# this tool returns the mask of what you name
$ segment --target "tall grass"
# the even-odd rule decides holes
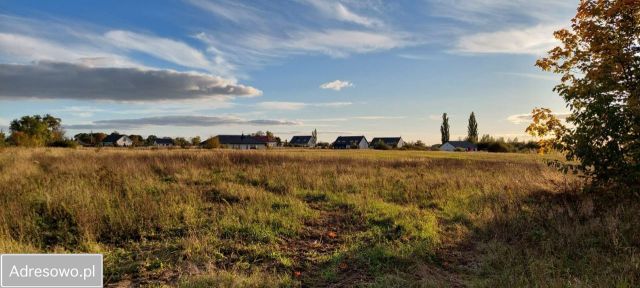
[[[108,284],[131,282],[136,285],[167,284],[187,287],[238,286],[409,286],[609,286],[630,287],[640,285],[638,199],[622,199],[606,193],[598,195],[581,192],[578,178],[565,176],[547,167],[538,156],[468,153],[373,151],[246,151],[74,149],[15,149],[0,151],[0,253],[16,252],[105,253],[105,279]]]

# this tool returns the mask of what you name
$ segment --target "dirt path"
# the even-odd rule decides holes
[[[336,252],[340,252],[344,247],[348,237],[358,232],[366,230],[364,224],[359,222],[352,210],[345,207],[329,207],[316,203],[309,203],[309,206],[320,214],[317,218],[307,222],[300,236],[286,241],[283,248],[296,264],[292,272],[302,283],[303,287],[344,287],[346,283],[362,283],[368,276],[362,271],[355,270],[346,263],[338,263],[339,272],[336,278],[329,282],[322,276],[322,270],[328,266],[327,259]]]

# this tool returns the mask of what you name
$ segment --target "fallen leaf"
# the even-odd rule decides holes
[[[335,238],[337,237],[337,233],[332,231],[329,231],[327,234],[328,237],[331,238]]]

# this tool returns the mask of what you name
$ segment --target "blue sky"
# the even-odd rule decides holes
[[[482,0],[362,1],[300,0],[261,1],[201,0],[140,1],[22,1],[0,1],[0,127],[6,128],[10,120],[26,115],[49,113],[61,118],[69,136],[79,132],[98,131],[190,137],[269,130],[284,138],[318,129],[321,140],[330,141],[339,135],[402,136],[406,139],[437,143],[442,112],[450,114],[452,138],[465,137],[468,115],[474,110],[478,120],[480,133],[507,137],[524,136],[528,113],[535,107],[548,107],[561,114],[567,110],[552,89],[559,79],[534,67],[535,60],[556,44],[551,32],[568,25],[579,1],[535,0]]]

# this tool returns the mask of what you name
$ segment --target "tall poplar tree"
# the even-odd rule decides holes
[[[449,141],[450,136],[449,129],[449,124],[448,122],[449,118],[447,117],[447,113],[443,113],[442,119],[443,117],[443,122],[440,129],[441,131],[441,140],[442,144],[443,144]]]
[[[477,124],[474,112],[472,112],[469,118],[468,129],[468,135],[467,140],[471,142],[476,143],[478,140],[478,135]]]

